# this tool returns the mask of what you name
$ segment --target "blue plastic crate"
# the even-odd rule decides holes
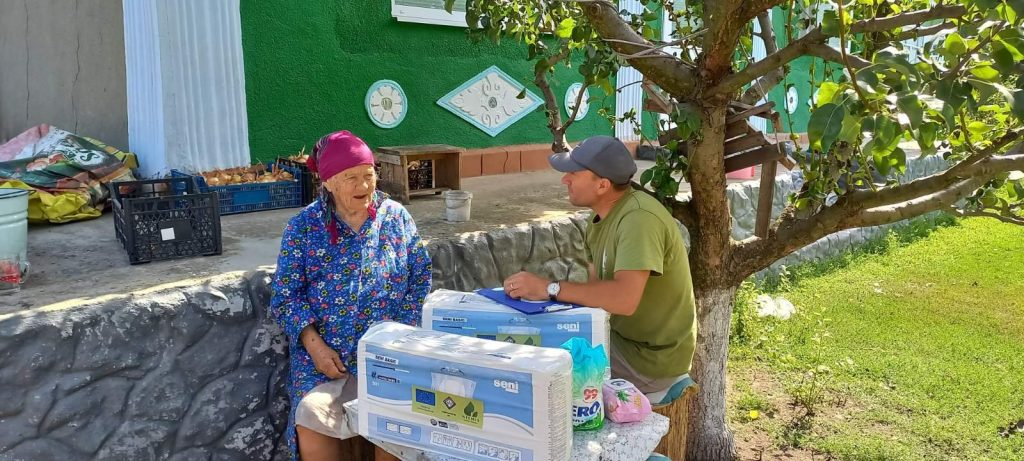
[[[194,175],[175,170],[171,170],[171,177],[189,177],[194,178],[201,192],[217,192],[219,200],[221,215],[225,215],[275,209],[299,207],[304,206],[303,199],[303,176],[308,173],[286,165],[279,164],[278,167],[294,175],[294,180],[268,183],[255,183],[218,186],[209,186],[201,175]]]

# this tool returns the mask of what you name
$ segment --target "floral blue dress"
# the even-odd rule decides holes
[[[412,218],[406,209],[380,192],[375,192],[370,210],[370,216],[357,233],[331,213],[336,224],[337,238],[334,243],[324,219],[329,210],[320,200],[315,201],[290,220],[284,231],[273,287],[270,314],[283,329],[289,343],[290,375],[287,386],[291,404],[287,436],[293,459],[297,458],[294,418],[297,405],[311,389],[331,379],[316,370],[313,361],[299,340],[299,334],[307,325],[315,324],[325,342],[338,352],[350,375],[358,377],[356,352],[359,339],[372,323],[388,320],[414,325],[419,325],[422,306],[431,282],[431,261]]]

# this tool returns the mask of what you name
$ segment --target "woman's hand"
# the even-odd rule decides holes
[[[317,331],[314,325],[309,325],[302,330],[300,336],[300,340],[313,360],[316,370],[332,379],[339,379],[343,377],[347,374],[347,370],[341,360],[340,355],[323,340]]]

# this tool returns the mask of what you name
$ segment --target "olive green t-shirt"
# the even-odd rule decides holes
[[[647,194],[629,190],[602,220],[594,213],[586,232],[586,250],[599,279],[612,280],[616,271],[629,270],[651,270],[640,303],[632,316],[611,315],[611,346],[619,351],[633,369],[651,379],[674,377],[689,372],[696,343],[695,304],[687,253],[678,225],[663,205]]]

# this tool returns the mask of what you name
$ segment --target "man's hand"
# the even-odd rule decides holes
[[[323,340],[313,325],[309,325],[300,332],[300,339],[313,360],[316,370],[332,379],[338,379],[343,377],[347,374],[347,370],[341,360],[340,355]]]
[[[507,295],[513,298],[538,301],[548,300],[547,286],[551,283],[549,280],[528,272],[519,272],[509,277],[504,281],[503,286]]]

